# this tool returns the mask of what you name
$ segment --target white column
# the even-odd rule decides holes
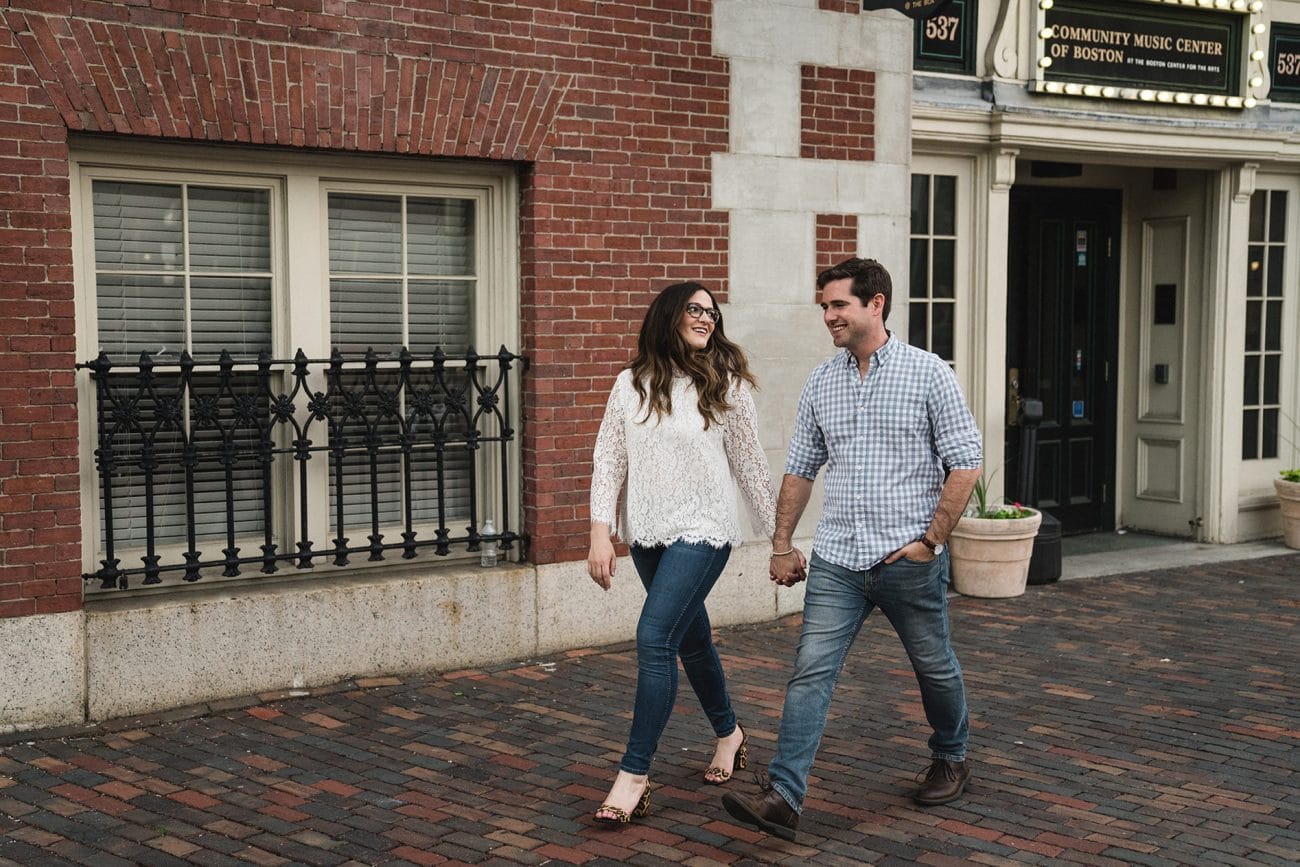
[[[1009,238],[1010,192],[1015,180],[1018,149],[996,148],[987,157],[980,175],[987,180],[987,191],[982,214],[982,249],[977,256],[977,277],[974,285],[971,345],[985,347],[985,357],[974,359],[975,375],[971,391],[972,410],[983,433],[986,476],[991,476],[1001,465],[1004,448],[1006,412],[1007,261]],[[990,495],[1000,501],[1006,473],[998,473],[992,480]]]
[[[1203,328],[1207,343],[1203,356],[1206,372],[1202,387],[1202,427],[1207,433],[1206,461],[1202,467],[1203,513],[1203,541],[1234,544],[1239,538],[1239,493],[1238,474],[1241,458],[1242,389],[1245,307],[1241,294],[1248,266],[1249,201],[1254,191],[1257,163],[1243,163],[1220,172],[1212,225],[1208,230],[1211,259],[1208,269],[1210,281],[1204,294]]]

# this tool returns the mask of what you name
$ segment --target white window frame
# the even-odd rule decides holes
[[[258,150],[93,141],[73,138],[70,149],[71,211],[78,362],[98,355],[98,318],[94,287],[93,206],[91,187],[95,180],[115,180],[228,184],[265,188],[271,190],[272,296],[272,356],[287,359],[300,347],[310,359],[329,357],[330,335],[327,214],[329,192],[356,191],[423,196],[451,196],[475,199],[477,282],[470,337],[479,356],[493,356],[501,346],[520,352],[517,176],[512,165],[353,155],[309,155]],[[82,571],[92,573],[101,566],[99,485],[95,462],[95,395],[88,371],[77,372],[83,528]],[[327,460],[310,460],[308,534],[315,545],[317,567],[331,564]],[[522,496],[515,496],[507,516],[493,496],[502,483],[498,462],[485,462],[480,468],[479,522],[490,516],[499,528],[508,517],[511,528],[521,528]],[[273,534],[284,553],[296,538],[299,516],[289,509],[283,482],[277,484]],[[508,476],[513,491],[522,492],[519,438],[508,448]],[[463,552],[437,558],[426,548],[419,560],[434,566],[472,556]],[[363,556],[353,555],[348,568],[409,562],[394,553],[378,564],[367,564]],[[519,431],[520,389],[512,387],[509,413]],[[124,567],[136,568],[139,551],[116,552]],[[261,577],[256,563],[241,567],[241,579]],[[220,581],[220,570],[205,570],[200,585]],[[165,573],[162,589],[181,583],[178,573]],[[245,556],[258,548],[261,536],[240,545]],[[313,370],[310,388],[324,390],[324,377]],[[299,573],[286,560],[277,575]],[[400,538],[400,526],[384,533],[387,541]],[[158,546],[168,556],[183,546]],[[133,594],[144,590],[133,580]],[[90,581],[87,592],[99,586]]]
[[[978,247],[974,232],[975,222],[974,161],[966,157],[913,154],[909,177],[909,203],[911,175],[943,175],[955,177],[955,233],[954,270],[954,332],[953,363],[959,382],[972,405],[977,393],[973,389],[977,377],[982,370],[976,370],[976,351],[984,337],[975,328],[974,277],[975,273],[974,252]],[[910,305],[910,245],[909,241],[908,272],[903,280],[895,281],[895,308],[902,299]],[[908,314],[905,304],[902,312],[905,318]]]
[[[1280,406],[1284,416],[1279,419],[1279,437],[1277,458],[1241,459],[1241,441],[1231,444],[1238,458],[1238,492],[1243,499],[1267,490],[1271,498],[1272,484],[1282,470],[1300,465],[1300,373],[1297,369],[1300,364],[1300,218],[1300,178],[1294,175],[1260,174],[1256,177],[1255,192],[1283,191],[1287,193],[1287,212],[1282,307]],[[1238,294],[1234,301],[1245,307],[1245,275],[1233,278]],[[1245,355],[1244,348],[1240,344],[1232,349],[1242,359]],[[1235,409],[1239,419],[1244,409],[1244,402],[1239,402]]]

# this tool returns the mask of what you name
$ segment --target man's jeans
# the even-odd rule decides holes
[[[814,551],[810,563],[802,626],[793,674],[787,687],[776,753],[768,769],[773,786],[797,810],[801,810],[807,790],[807,778],[824,729],[831,699],[843,662],[867,615],[878,605],[900,637],[916,673],[926,717],[934,732],[928,742],[934,758],[964,761],[969,726],[961,669],[950,644],[946,591],[949,561],[946,551],[925,565],[904,559],[864,571],[846,570],[822,559]]]
[[[703,603],[729,559],[730,546],[715,548],[708,544],[677,541],[666,547],[631,547],[631,557],[647,593],[637,628],[637,690],[627,750],[619,767],[633,775],[646,775],[675,702],[678,678],[677,658],[680,653],[683,668],[718,738],[731,734],[737,726],[719,657],[712,641],[711,626]]]

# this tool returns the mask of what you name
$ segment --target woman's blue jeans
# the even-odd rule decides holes
[[[776,752],[768,770],[771,783],[796,810],[800,810],[807,791],[807,779],[824,730],[828,711],[840,670],[863,623],[874,607],[879,607],[896,631],[910,659],[918,681],[924,712],[933,732],[928,742],[934,758],[964,761],[969,727],[962,672],[950,642],[947,602],[948,556],[945,551],[927,564],[901,559],[889,565],[881,563],[866,571],[849,570],[827,562],[814,552],[810,561],[801,632],[793,674],[788,683]]]
[[[676,700],[679,654],[684,670],[718,738],[734,732],[736,724],[704,602],[729,559],[730,545],[718,549],[708,544],[677,541],[667,546],[631,547],[631,557],[647,593],[637,628],[637,689],[627,750],[620,765],[622,770],[634,775],[646,775]]]

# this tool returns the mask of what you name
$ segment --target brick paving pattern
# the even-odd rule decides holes
[[[1300,861],[1297,639],[1300,616],[1300,555],[1059,583],[1011,600],[954,599],[951,617],[972,703],[974,783],[961,802],[919,809],[906,796],[927,761],[924,723],[911,670],[886,622],[873,616],[846,662],[796,843],[786,843],[734,824],[719,805],[722,790],[700,780],[711,754],[707,724],[685,685],[652,772],[652,810],[645,820],[611,832],[589,821],[621,754],[636,674],[631,646],[586,650],[484,670],[353,682],[304,698],[254,697],[204,709],[65,732],[6,736],[0,762],[0,863],[30,865],[574,863],[809,863],[1294,864]],[[720,632],[720,642],[738,711],[760,765],[770,758],[798,625],[793,616],[777,623]],[[755,790],[748,771],[728,785]]]

